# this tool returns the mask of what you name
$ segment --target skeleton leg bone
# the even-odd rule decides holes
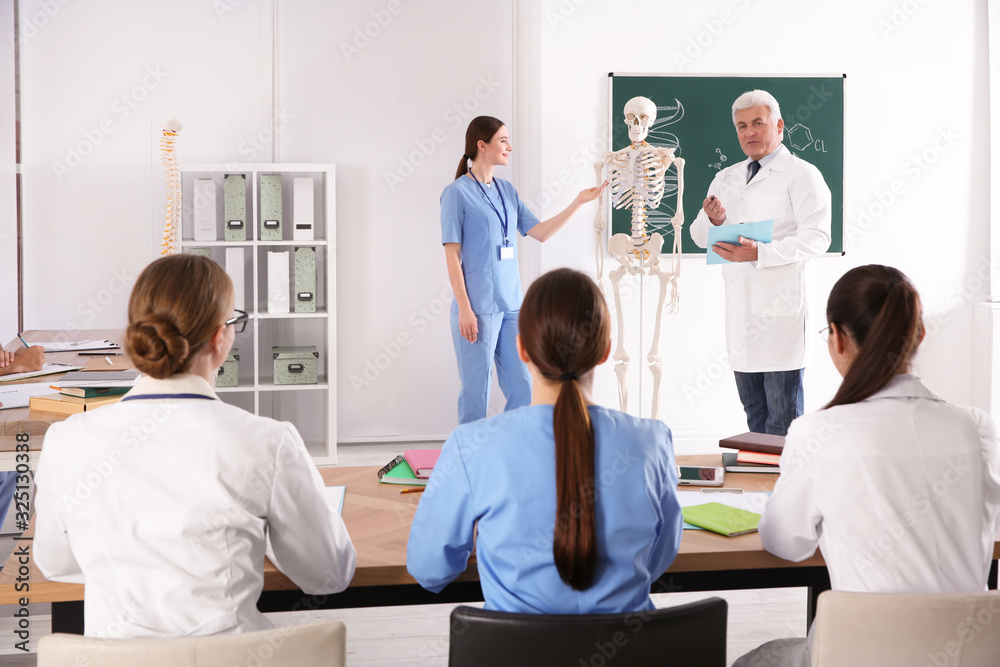
[[[603,291],[604,250],[602,246],[603,236],[606,225],[603,218],[605,207],[605,200],[606,194],[603,192],[599,200],[594,225],[596,240],[595,248],[596,270],[598,285]],[[602,183],[602,175],[604,166],[604,162],[596,162],[593,164],[595,171],[598,185]]]
[[[620,266],[610,273],[614,296],[618,335],[618,343],[613,358],[616,363],[615,370],[618,381],[620,408],[623,412],[627,412],[627,388],[626,379],[630,358],[624,346],[624,323],[620,292],[620,281],[627,272],[626,266]]]
[[[647,356],[651,373],[653,377],[653,390],[652,395],[651,418],[657,419],[660,402],[660,389],[663,375],[662,358],[660,351],[660,340],[662,333],[661,327],[667,289],[668,285],[672,283],[676,292],[676,276],[669,272],[663,271],[661,265],[657,264],[650,268],[649,276],[658,276],[660,286],[658,303],[655,312],[655,326],[650,350]]]

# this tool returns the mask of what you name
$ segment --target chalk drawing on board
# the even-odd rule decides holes
[[[675,155],[680,156],[679,140],[676,135],[665,128],[679,122],[684,116],[684,108],[681,102],[675,98],[674,104],[665,106],[657,105],[657,115],[648,132],[647,142],[656,147],[677,149]]]
[[[812,145],[814,140],[810,128],[797,122],[793,127],[787,129],[789,144],[793,149],[800,152]]]
[[[719,161],[715,163],[707,165],[709,168],[713,168],[719,171],[723,168],[724,164],[727,160],[727,156],[721,152],[721,148],[716,148],[716,152],[719,156]]]

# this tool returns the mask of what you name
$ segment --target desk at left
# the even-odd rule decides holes
[[[29,435],[29,465],[33,470],[37,465],[44,434],[53,422],[65,419],[69,415],[62,415],[32,411],[27,408],[0,409],[0,470],[14,470],[16,466],[15,454],[16,437],[20,432]],[[119,329],[109,330],[86,330],[68,331],[46,330],[30,330],[22,333],[29,343],[66,342],[80,340],[100,340],[107,339],[121,344],[125,333]],[[92,357],[80,355],[74,352],[46,352],[46,361],[84,366]],[[16,381],[0,382],[0,389],[13,387],[19,384],[39,383],[52,384],[63,374],[50,374]],[[2,348],[7,351],[13,351],[22,346],[20,340],[16,337]]]

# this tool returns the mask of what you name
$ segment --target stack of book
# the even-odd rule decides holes
[[[115,372],[94,372],[82,371],[67,373],[51,388],[57,389],[60,393],[29,397],[29,409],[36,411],[66,415],[83,412],[116,402],[132,387],[139,374],[135,369]]]
[[[748,432],[739,435],[719,440],[719,447],[738,450],[734,452],[724,452],[722,456],[724,465],[727,472],[778,473],[780,457],[784,443],[784,436]]]
[[[129,388],[63,388],[60,393],[48,394],[29,398],[29,409],[36,411],[58,414],[73,414],[87,411],[102,406],[118,402]]]

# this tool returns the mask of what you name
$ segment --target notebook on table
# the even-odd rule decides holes
[[[441,449],[412,449],[404,451],[404,458],[417,478],[425,479],[429,477],[437,461],[440,454]]]
[[[719,447],[724,448],[773,454],[782,454],[785,439],[784,436],[769,434],[765,434],[750,432],[740,434],[719,440]]]
[[[410,468],[402,454],[400,454],[377,472],[380,483],[419,486],[425,486],[429,480],[425,478],[423,479],[417,477]]]

